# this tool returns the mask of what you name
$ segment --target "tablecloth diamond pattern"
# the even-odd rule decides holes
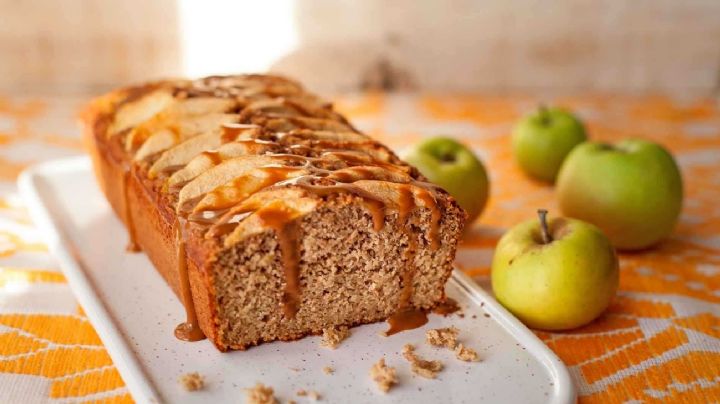
[[[551,98],[544,101],[574,109],[587,122],[591,138],[610,141],[635,136],[652,139],[671,149],[682,167],[686,194],[683,213],[674,235],[657,247],[641,253],[621,254],[621,281],[619,295],[600,319],[578,330],[559,333],[536,332],[539,337],[561,357],[570,370],[583,402],[720,402],[720,106],[712,99],[673,99],[665,97],[589,96]],[[16,194],[14,182],[19,171],[34,162],[83,152],[74,119],[81,99],[0,97],[0,402],[47,402],[124,403],[133,401],[103,345],[77,303]],[[510,159],[509,136],[513,121],[536,106],[537,99],[519,96],[439,95],[400,95],[366,94],[341,97],[337,104],[360,127],[398,150],[424,137],[439,134],[454,136],[477,149],[489,170],[492,186],[491,197],[485,213],[469,232],[458,253],[457,266],[487,288],[492,249],[504,230],[516,223],[532,216],[537,207],[558,211],[552,187],[527,180]]]

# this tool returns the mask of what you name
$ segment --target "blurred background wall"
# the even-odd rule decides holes
[[[0,91],[9,92],[58,93],[73,93],[96,92],[118,84],[156,77],[181,74],[178,6],[176,0],[0,0]]]
[[[0,91],[98,91],[111,86],[155,77],[274,70],[296,76],[318,91],[331,92],[369,88],[504,92],[651,92],[716,95],[720,85],[720,0],[561,0],[550,3],[536,0],[393,0],[272,0],[259,2],[223,0],[126,0],[121,2],[98,0],[0,0]]]
[[[312,80],[321,86],[326,77],[349,87],[358,82],[352,78],[365,72],[372,74],[373,68],[397,73],[403,82],[413,83],[424,88],[461,90],[474,89],[497,91],[511,90],[608,91],[678,91],[709,92],[716,89],[720,75],[720,0],[566,0],[549,2],[533,0],[487,1],[458,0],[448,1],[367,1],[299,0],[296,14],[300,48],[277,64],[278,69],[311,78],[313,71],[321,72]]]

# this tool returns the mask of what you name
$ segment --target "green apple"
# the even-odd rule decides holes
[[[615,145],[593,142],[586,143],[573,150],[564,163],[558,176],[557,189],[560,207],[564,215],[587,221],[600,227],[619,250],[636,250],[651,246],[672,232],[681,211],[683,196],[682,178],[676,162],[668,151],[656,143],[637,139],[621,141]]]
[[[565,158],[574,147],[586,140],[586,132],[583,125],[575,116],[568,112],[557,108],[546,108],[541,106],[538,111],[525,117],[514,127],[512,135],[512,147],[515,160],[526,174],[533,178],[551,183],[555,181],[558,172]]]
[[[489,181],[485,168],[479,159],[470,149],[453,139],[442,137],[434,137],[426,140],[414,146],[404,154],[404,160],[413,165],[430,181],[442,187],[454,197],[459,204],[468,214],[468,224],[480,215],[486,204],[489,191]]]
[[[555,218],[545,223],[545,211],[540,211],[541,220],[534,219],[524,222],[512,228],[500,239],[494,254],[491,271],[492,288],[497,300],[524,323],[533,328],[548,330],[563,330],[575,328],[591,322],[607,308],[618,287],[619,277],[618,260],[610,241],[596,226],[577,220],[565,218]]]

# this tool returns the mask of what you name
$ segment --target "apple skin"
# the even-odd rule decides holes
[[[444,137],[435,137],[423,141],[406,151],[403,156],[406,161],[417,168],[429,181],[440,186],[448,192],[468,214],[467,222],[470,223],[481,214],[486,204],[489,193],[489,180],[485,168],[479,159],[470,149],[453,139]]]
[[[540,225],[537,219],[524,222],[509,230],[498,243],[492,263],[491,278],[493,291],[497,300],[524,323],[532,328],[548,330],[565,330],[579,327],[592,321],[606,309],[616,292],[619,281],[618,259],[609,240],[596,226],[578,220],[563,218],[556,218],[549,221],[549,228],[554,240],[546,245],[542,242]]]
[[[531,177],[546,182],[553,183],[564,160],[568,154],[574,147],[587,139],[586,132],[584,126],[573,114],[558,108],[552,108],[546,109],[542,107],[537,111],[525,117],[514,127],[512,135],[512,147],[514,158],[522,170]]]
[[[561,168],[557,184],[560,209],[564,215],[587,221],[601,228],[617,248],[623,250],[637,250],[649,247],[671,233],[681,212],[683,196],[683,186],[680,170],[670,153],[660,145],[644,140],[630,139],[619,142],[615,146],[593,142],[582,144],[572,151]]]

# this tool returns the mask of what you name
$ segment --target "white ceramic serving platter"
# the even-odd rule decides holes
[[[559,359],[536,337],[471,280],[457,270],[447,285],[447,294],[458,301],[465,317],[431,315],[427,326],[388,337],[378,335],[386,328],[384,322],[352,328],[352,335],[335,350],[320,347],[320,337],[309,337],[298,341],[269,343],[245,351],[219,353],[209,341],[190,343],[174,339],[173,328],[185,318],[182,306],[145,256],[125,252],[126,232],[97,188],[88,158],[75,158],[41,164],[26,171],[20,178],[20,190],[37,225],[41,227],[73,290],[108,350],[136,402],[199,403],[242,402],[246,389],[259,382],[272,386],[283,403],[294,398],[299,404],[311,400],[295,396],[298,389],[315,390],[322,395],[323,403],[510,403],[569,403],[575,401],[575,391],[567,370]],[[461,342],[476,349],[482,358],[482,362],[468,363],[457,360],[451,351],[428,346],[424,341],[425,330],[451,325],[459,327]],[[413,375],[400,352],[405,343],[415,343],[421,356],[442,361],[446,367],[434,381]],[[369,368],[381,357],[398,370],[400,383],[387,394],[380,393],[369,376]],[[191,393],[183,390],[177,379],[187,372],[198,372],[206,377],[206,390]],[[328,375],[321,370],[328,365],[335,369],[334,374]]]

